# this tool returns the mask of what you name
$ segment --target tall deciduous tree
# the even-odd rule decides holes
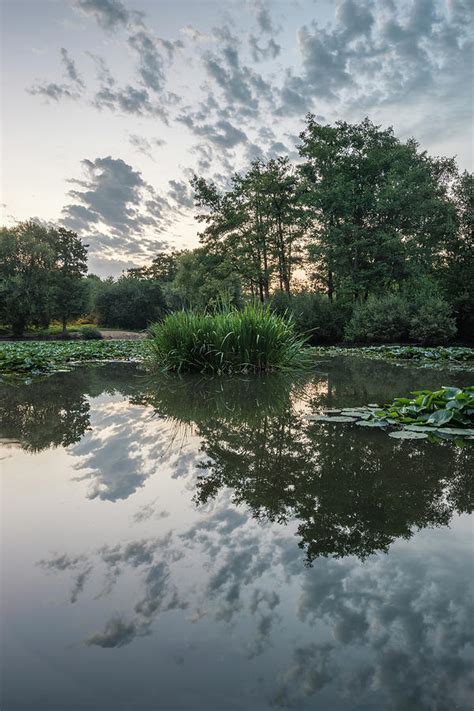
[[[54,315],[60,319],[65,333],[68,319],[79,315],[86,310],[89,294],[87,284],[84,278],[87,272],[87,247],[74,232],[61,228],[49,230],[49,238],[51,242],[55,259],[53,280],[54,286]]]
[[[28,324],[48,326],[53,305],[54,294],[52,277],[55,261],[55,255],[48,228],[29,220],[11,228],[3,228],[0,233],[0,318],[3,323],[10,324],[15,335],[21,336]]]
[[[15,335],[21,336],[28,325],[48,326],[52,317],[60,317],[65,329],[68,318],[83,312],[87,301],[87,288],[84,278],[87,268],[87,250],[75,233],[59,228],[45,226],[32,221],[27,221],[10,228],[3,228],[0,233],[0,317],[3,323],[10,324]]]
[[[453,160],[431,158],[419,150],[417,142],[411,139],[403,143],[395,137],[392,129],[382,130],[368,119],[356,125],[340,121],[333,126],[319,124],[313,115],[308,115],[306,128],[301,135],[300,155],[306,160],[301,169],[307,184],[307,204],[313,215],[313,236],[311,250],[320,281],[324,284],[330,299],[335,294],[351,299],[366,298],[369,293],[380,293],[412,275],[429,272],[443,248],[448,233],[453,230],[455,220],[454,209],[447,196],[448,185],[455,172],[455,165]]]

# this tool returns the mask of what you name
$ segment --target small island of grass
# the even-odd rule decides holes
[[[165,371],[211,373],[265,373],[275,371],[299,370],[312,364],[311,350],[306,347],[306,337],[296,334],[292,320],[274,313],[265,305],[247,304],[243,309],[225,308],[215,313],[199,313],[192,311],[178,311],[167,316],[162,322],[154,324],[150,327],[151,336],[149,365]]]

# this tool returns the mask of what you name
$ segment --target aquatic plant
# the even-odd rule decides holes
[[[474,386],[460,388],[444,386],[435,391],[425,389],[411,392],[414,397],[396,397],[391,404],[380,407],[376,404],[359,407],[325,410],[323,414],[308,415],[307,419],[311,421],[334,423],[354,423],[359,426],[385,428],[401,427],[403,429],[389,432],[389,436],[399,439],[424,439],[430,436],[435,438],[465,438],[472,439],[474,435]]]
[[[35,376],[49,374],[75,364],[79,363],[114,360],[142,360],[146,354],[147,340],[76,340],[74,341],[49,341],[5,342],[0,344],[0,378],[5,381],[23,379]]]
[[[444,386],[437,391],[423,390],[418,390],[411,393],[414,397],[396,397],[392,403],[379,410],[375,411],[374,416],[394,424],[417,424],[435,427],[453,426],[458,428],[467,427],[474,427],[474,385],[463,389]]]
[[[406,346],[378,346],[356,347],[344,347],[335,346],[331,347],[318,347],[314,349],[317,356],[344,356],[349,355],[393,361],[395,363],[411,363],[425,367],[431,367],[448,366],[453,369],[472,369],[474,362],[474,348],[453,346],[449,347],[442,346],[434,347]]]
[[[226,307],[216,313],[199,313],[192,311],[181,311],[170,314],[161,322],[151,326],[150,366],[166,371],[212,373],[235,373],[285,371],[310,367],[312,360],[311,352],[306,346],[306,339],[296,334],[292,320],[276,314],[266,307],[252,304],[241,310]]]

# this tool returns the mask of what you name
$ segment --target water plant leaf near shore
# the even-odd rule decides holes
[[[278,315],[265,306],[250,304],[241,309],[223,308],[216,313],[199,313],[192,311],[181,311],[170,314],[162,322],[152,325],[149,365],[165,371],[212,373],[259,373],[295,370],[311,366],[315,362],[310,349],[306,348],[306,339],[296,334],[292,320]]]
[[[314,349],[315,355],[327,357],[352,355],[382,360],[388,360],[396,364],[411,364],[423,367],[446,367],[452,370],[472,370],[474,366],[474,348],[457,346],[422,347],[418,346],[375,346],[353,347],[332,346],[328,347],[319,346]]]
[[[380,408],[374,404],[357,408],[348,408],[326,411],[322,414],[308,415],[307,420],[328,423],[352,422],[359,426],[386,429],[390,428],[389,436],[398,439],[426,439],[430,435],[443,438],[472,438],[474,434],[474,385],[463,388],[444,386],[434,391],[426,389],[411,392],[412,397],[396,397],[392,403]]]
[[[19,380],[53,373],[77,363],[117,360],[137,361],[143,359],[146,353],[146,340],[120,340],[100,340],[68,341],[5,342],[0,345],[0,379],[5,381],[12,380]]]

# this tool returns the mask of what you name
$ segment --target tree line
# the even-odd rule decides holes
[[[90,312],[100,323],[140,329],[169,311],[180,308],[211,308],[222,300],[239,305],[252,298],[272,304],[277,311],[291,311],[299,328],[313,332],[316,342],[398,340],[441,342],[456,337],[467,340],[474,324],[472,209],[473,174],[459,172],[454,159],[430,157],[413,139],[401,141],[390,128],[384,130],[367,119],[355,125],[341,121],[333,125],[323,125],[309,114],[298,145],[299,159],[291,162],[287,157],[253,161],[246,171],[229,176],[226,188],[195,174],[192,183],[201,231],[199,248],[158,254],[149,266],[128,270],[117,280],[85,277],[85,256],[77,236],[61,228],[46,229],[30,222],[1,232],[1,319],[19,331],[30,323],[53,317],[64,320],[80,312],[81,296],[85,292]],[[27,304],[34,299],[31,313],[13,318],[20,304]],[[44,281],[33,276],[53,266],[54,276]],[[50,284],[38,299],[39,282]]]

